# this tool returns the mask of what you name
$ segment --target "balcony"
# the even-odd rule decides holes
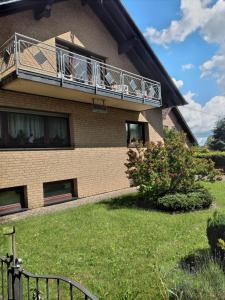
[[[0,47],[0,84],[3,89],[40,95],[82,102],[91,103],[95,100],[103,101],[104,105],[108,106],[140,111],[161,106],[161,87],[160,83],[140,76],[76,53],[68,51],[50,44],[38,41],[20,34],[16,34]]]

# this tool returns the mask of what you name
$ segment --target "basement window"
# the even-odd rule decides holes
[[[140,143],[145,144],[145,123],[143,122],[127,121],[126,124],[127,142],[127,146],[130,147],[134,147],[136,143]]]
[[[23,186],[21,187],[16,187],[10,188],[0,189],[0,215],[4,215],[21,211],[25,206],[25,197],[24,188]]]
[[[44,196],[44,202],[45,206],[51,205],[68,201],[73,200],[77,198],[77,180],[62,180],[64,181],[60,181],[48,182],[43,184]]]
[[[69,121],[69,116],[65,114],[42,112],[18,109],[0,108],[0,148],[49,148],[66,147],[70,146]]]

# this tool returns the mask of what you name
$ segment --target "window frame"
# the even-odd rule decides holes
[[[64,149],[73,148],[71,144],[70,123],[70,115],[65,113],[61,113],[44,111],[24,109],[7,107],[0,107],[0,127],[2,139],[0,139],[0,151],[5,150],[27,150],[50,149]],[[8,124],[9,114],[13,114],[13,113],[17,114],[21,114],[30,116],[35,115],[33,116],[43,117],[44,134],[43,139],[44,139],[43,144],[33,144],[35,145],[25,143],[21,145],[17,144],[17,145],[10,144],[10,136]],[[66,123],[66,144],[64,145],[50,144],[50,136],[49,129],[51,126],[51,118],[63,118]]]
[[[0,216],[11,214],[27,210],[26,192],[25,188],[27,188],[24,186],[14,186],[16,187],[12,187],[4,188],[0,189],[0,193],[3,192],[11,191],[15,190],[19,195],[20,200],[19,201],[19,202],[9,204],[1,205],[0,203]]]
[[[74,44],[70,42],[60,38],[56,38],[56,47],[60,50],[65,50],[79,55],[86,56],[87,58],[95,60],[102,63],[106,63],[106,60],[107,58],[98,54],[87,49]]]
[[[43,192],[44,206],[48,206],[62,203],[70,201],[75,200],[78,198],[77,191],[77,179],[66,179],[62,180],[58,180],[54,181],[46,182],[43,183]],[[55,195],[51,196],[45,196],[45,187],[49,184],[57,184],[66,183],[64,182],[69,182],[71,185],[71,197],[66,197],[65,195],[69,194],[68,193]]]
[[[127,136],[127,147],[135,147],[135,145],[134,144],[130,142],[130,129],[129,125],[132,124],[136,124],[141,125],[142,129],[142,135],[143,139],[142,142],[144,146],[146,142],[146,132],[145,128],[147,123],[146,122],[134,121],[127,120],[125,123],[125,127],[127,126],[126,132]]]
[[[87,49],[74,44],[70,42],[60,38],[56,38],[56,45],[57,49],[59,52],[64,50],[66,52],[64,53],[70,54],[72,53],[79,56],[80,55],[86,57],[86,64],[88,65],[93,60],[97,61],[100,64],[105,64],[107,59],[107,58],[103,56],[91,51]],[[94,70],[89,70],[88,73],[88,77],[92,78],[93,73],[91,72]],[[57,60],[57,72],[61,71],[60,70],[60,67],[58,59]],[[68,76],[72,75],[72,74],[71,70],[66,70]],[[102,73],[100,73],[101,80],[104,80],[104,77]],[[75,80],[82,83],[84,81],[81,79],[77,79]],[[103,72],[106,72],[105,68],[104,67]]]

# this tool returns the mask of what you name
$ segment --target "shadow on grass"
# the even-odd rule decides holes
[[[210,249],[206,248],[207,249],[199,249],[195,251],[195,252],[188,255],[181,259],[179,264],[180,268],[191,273],[195,273],[199,271],[209,263],[212,261],[216,262],[215,261],[215,260],[211,253]]]
[[[175,275],[173,282],[168,289],[169,293],[168,298],[170,300],[196,300],[205,299],[224,300],[225,298],[224,290],[225,284],[224,267],[222,262],[218,259],[214,258],[211,253],[210,249],[199,249],[194,252],[182,258],[179,264],[179,269],[185,272],[181,273],[178,272],[179,276]]]
[[[127,195],[111,199],[100,202],[102,204],[107,205],[107,208],[110,209],[116,209],[127,208],[140,209],[149,210],[154,209],[156,208],[152,205],[143,200],[138,194],[139,193],[133,193]]]

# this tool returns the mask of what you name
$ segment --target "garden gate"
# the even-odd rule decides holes
[[[87,290],[78,283],[74,281],[61,276],[37,275],[31,273],[24,270],[21,266],[22,261],[16,257],[15,245],[15,229],[13,226],[13,229],[4,234],[11,236],[12,242],[11,240],[12,254],[4,257],[0,257],[0,300],[51,300],[95,300],[99,300]]]

